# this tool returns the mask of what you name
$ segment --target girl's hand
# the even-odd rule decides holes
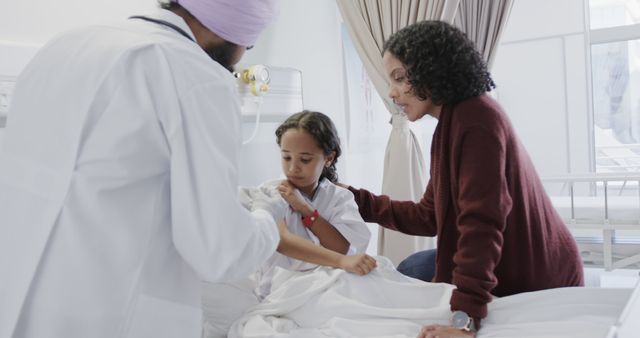
[[[303,215],[310,215],[314,210],[306,201],[299,190],[288,181],[284,179],[277,188],[281,195],[289,204],[293,210],[297,211]]]
[[[360,275],[365,275],[372,271],[377,265],[376,260],[370,256],[365,254],[355,254],[357,255],[343,256],[340,262],[340,268],[348,272],[353,273]]]

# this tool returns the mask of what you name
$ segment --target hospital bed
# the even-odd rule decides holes
[[[640,261],[640,173],[624,173],[620,174],[591,174],[558,176],[542,178],[555,208],[574,234],[581,250],[586,265],[601,265],[607,270],[637,266]]]
[[[448,324],[451,316],[449,301],[454,286],[448,284],[424,282],[401,275],[386,257],[377,257],[379,267],[367,276],[357,276],[338,269],[321,267],[309,272],[278,270],[272,284],[272,293],[262,302],[250,308],[232,326],[228,333],[228,338],[259,337],[285,337],[413,338],[424,324]],[[640,286],[636,285],[635,289],[623,288],[577,287],[535,291],[494,299],[489,305],[489,315],[483,321],[476,338],[555,338],[570,337],[593,338],[640,338]],[[575,234],[599,233],[601,240],[586,240],[587,236],[577,236],[584,258],[593,261],[594,251],[603,252],[600,263],[607,269],[629,267],[640,262],[640,245],[633,244],[637,252],[620,258],[616,231],[640,230],[640,174],[576,175],[550,177],[543,179],[556,209]]]
[[[276,273],[271,294],[261,303],[248,310],[243,317],[234,323],[229,332],[228,338],[257,337],[292,337],[413,338],[424,324],[448,324],[450,316],[449,300],[453,286],[449,284],[424,282],[404,276],[395,270],[390,261],[384,257],[378,257],[378,268],[367,276],[357,276],[341,270],[322,267],[310,272],[296,272],[280,270]],[[495,299],[489,304],[489,314],[483,321],[476,338],[553,338],[571,337],[592,338],[626,338],[637,337],[640,332],[640,324],[637,320],[640,309],[640,286],[636,286],[635,290],[628,289],[572,287],[529,292]]]

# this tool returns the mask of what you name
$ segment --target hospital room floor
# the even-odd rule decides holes
[[[640,270],[636,269],[618,269],[611,271],[606,271],[601,268],[595,268],[585,267],[585,286],[593,287],[614,288],[633,288],[640,279]]]

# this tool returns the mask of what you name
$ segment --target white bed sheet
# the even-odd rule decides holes
[[[303,337],[308,338],[323,337],[414,338],[423,325],[435,323],[447,324],[450,318],[449,299],[454,286],[446,284],[427,283],[404,276],[396,271],[390,261],[383,257],[377,257],[379,267],[367,276],[360,277],[337,269],[321,268],[306,273],[278,270],[273,283],[273,292],[261,303],[249,309],[243,317],[234,323],[229,333],[229,338],[250,337]],[[563,288],[527,293],[496,299],[489,304],[489,316],[484,319],[477,337],[482,338],[494,337],[555,338],[563,337],[600,338],[605,337],[631,293],[631,289]]]

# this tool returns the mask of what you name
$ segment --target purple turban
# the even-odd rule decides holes
[[[207,28],[222,38],[237,45],[246,47],[254,45],[260,32],[270,23],[277,13],[276,4],[276,0],[172,0],[178,3],[187,10]]]

